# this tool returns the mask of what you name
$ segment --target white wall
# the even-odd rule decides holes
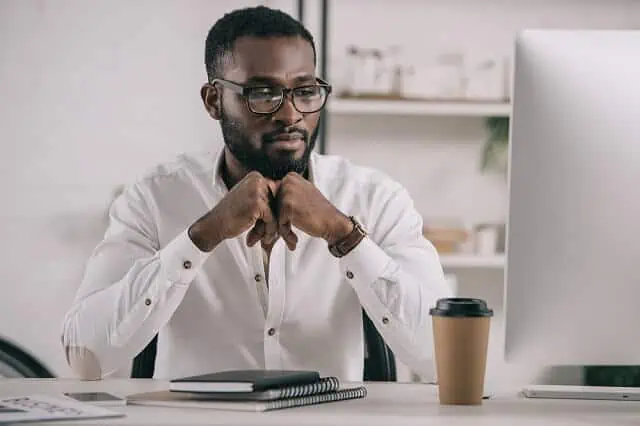
[[[68,373],[60,345],[60,324],[80,281],[86,259],[103,233],[105,210],[112,190],[118,185],[129,182],[156,162],[170,158],[180,151],[210,149],[220,142],[219,126],[204,112],[199,96],[200,85],[206,80],[204,65],[204,41],[209,28],[224,12],[251,2],[190,0],[1,0],[0,5],[0,140],[2,144],[0,175],[0,224],[0,336],[16,341],[33,353],[46,358],[49,367],[59,374]]]

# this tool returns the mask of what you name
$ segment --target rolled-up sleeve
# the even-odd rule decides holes
[[[406,190],[401,188],[381,203],[379,208],[373,207],[368,218],[369,236],[348,254],[339,260],[343,277],[354,289],[363,307],[381,335],[397,357],[415,372],[428,374],[433,358],[433,340],[429,310],[439,298],[452,296],[453,291],[446,282],[437,252],[431,243],[423,237],[422,220]]]
[[[168,322],[209,254],[200,251],[192,242],[185,230],[164,247],[160,249],[153,214],[145,201],[144,189],[137,185],[130,188],[115,201],[110,210],[109,225],[103,240],[95,249],[87,264],[84,277],[72,306],[63,322],[62,341],[68,362],[78,375],[87,379],[98,379],[125,366],[151,341],[161,327]]]

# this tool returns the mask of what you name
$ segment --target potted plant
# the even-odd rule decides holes
[[[485,121],[485,127],[488,133],[488,136],[483,147],[480,167],[482,172],[493,170],[506,175],[507,171],[509,132],[509,117],[488,117]]]

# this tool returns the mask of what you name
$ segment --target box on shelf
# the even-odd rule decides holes
[[[452,254],[466,251],[465,244],[469,241],[470,233],[468,229],[457,220],[452,219],[450,220],[442,220],[426,222],[423,228],[423,236],[427,239],[434,245],[439,254]]]
[[[498,55],[482,54],[477,53],[475,54],[468,54],[465,58],[465,98],[470,100],[487,101],[498,101],[508,99],[509,95],[505,89],[506,67],[506,59],[502,56]]]

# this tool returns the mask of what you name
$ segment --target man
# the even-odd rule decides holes
[[[351,164],[345,159],[313,154],[320,112],[330,93],[330,86],[315,76],[316,54],[312,36],[301,24],[280,11],[259,7],[234,11],[221,18],[207,35],[205,61],[209,81],[200,89],[203,103],[210,116],[221,123],[225,146],[214,154],[183,156],[173,163],[160,166],[123,192],[110,209],[110,224],[104,238],[91,257],[75,301],[64,322],[63,343],[69,363],[83,378],[99,378],[125,366],[158,334],[158,346],[154,377],[168,379],[229,369],[261,368],[276,369],[311,369],[346,380],[362,381],[364,356],[362,306],[399,360],[418,371],[429,364],[432,353],[428,310],[439,297],[450,296],[434,247],[422,237],[422,221],[405,189],[379,172]]]

